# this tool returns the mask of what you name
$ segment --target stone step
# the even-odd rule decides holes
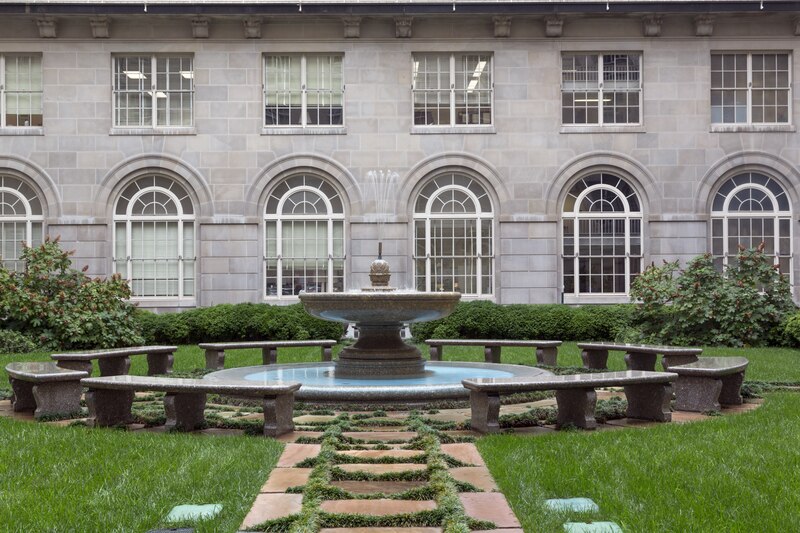
[[[459,498],[468,517],[478,520],[483,520],[492,522],[499,528],[520,528],[521,526],[515,515],[509,505],[504,495],[498,492],[482,492],[478,493],[460,493]]]
[[[486,467],[458,467],[449,469],[451,476],[458,481],[469,483],[481,490],[489,492],[500,491],[489,471]]]
[[[284,517],[301,512],[303,495],[301,494],[286,494],[266,493],[258,495],[251,509],[245,518],[240,529],[247,529],[265,521]]]
[[[341,481],[335,481],[331,482],[332,485],[350,492],[354,494],[366,494],[381,493],[389,495],[399,493],[426,485],[426,481],[357,481],[343,480]]]
[[[291,443],[286,445],[285,449],[280,457],[276,466],[279,468],[286,467],[291,467],[300,462],[306,459],[315,457],[321,452],[321,445],[317,444],[301,444]]]
[[[409,458],[422,456],[425,453],[421,450],[403,450],[393,449],[391,450],[351,450],[338,452],[339,454],[352,457],[376,459],[385,457],[400,458]]]
[[[318,438],[323,435],[323,431],[294,431],[275,437],[278,442],[292,443],[301,438]]]
[[[346,472],[363,472],[372,474],[395,473],[410,471],[419,471],[426,470],[427,465],[423,464],[407,463],[383,464],[357,464],[342,464],[337,466]]]
[[[302,486],[306,484],[312,471],[312,468],[274,468],[270,474],[269,478],[259,491],[262,493],[284,493],[289,487]]]
[[[408,441],[417,437],[417,433],[413,431],[355,431],[351,432],[343,432],[342,435],[346,437],[356,439],[368,441]]]
[[[408,500],[379,499],[375,500],[327,500],[322,502],[320,508],[323,512],[332,513],[341,513],[378,516],[411,513],[436,509],[436,505],[435,501],[429,500]]]
[[[486,466],[476,446],[471,443],[450,443],[450,444],[441,444],[441,451],[446,454],[464,463],[475,466]]]

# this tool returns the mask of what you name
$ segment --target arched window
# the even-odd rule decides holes
[[[563,281],[565,294],[610,294],[627,295],[633,278],[641,272],[642,254],[642,214],[639,200],[634,190],[625,180],[609,173],[596,173],[581,179],[572,186],[565,200],[562,214],[563,232]]]
[[[13,270],[24,270],[24,264],[20,259],[23,243],[28,246],[37,246],[42,243],[43,233],[43,207],[39,196],[34,189],[25,182],[15,177],[0,174],[0,261],[7,268]]]
[[[783,274],[790,275],[792,251],[791,210],[789,199],[782,186],[773,179],[763,174],[755,172],[745,172],[732,177],[725,181],[714,196],[711,213],[712,223],[712,253],[715,265],[720,271],[729,263],[736,258],[739,246],[746,248],[756,248],[763,242],[765,254],[771,255]]]
[[[302,290],[309,292],[340,292],[344,290],[344,262],[345,258],[344,209],[341,196],[333,186],[321,178],[311,175],[302,174],[293,176],[281,182],[272,190],[267,199],[265,213],[265,293],[267,297],[280,297],[296,295]]]
[[[137,179],[125,188],[117,201],[114,216],[114,270],[128,280],[134,297],[149,298],[176,298],[193,297],[195,293],[195,242],[194,211],[191,199],[185,188],[172,179],[158,175],[148,175]]]
[[[414,211],[415,237],[415,250],[414,257],[416,289],[422,291],[455,291],[470,295],[489,295],[493,293],[494,254],[493,233],[493,211],[490,197],[481,184],[468,176],[456,173],[446,173],[431,179],[422,189],[416,199]]]

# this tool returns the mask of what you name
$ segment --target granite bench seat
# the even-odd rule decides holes
[[[59,368],[54,362],[12,362],[5,367],[12,388],[13,394],[11,401],[14,411],[34,411],[34,417],[38,419],[47,416],[66,416],[81,412],[80,402],[82,390],[80,380],[89,376],[89,372]]]
[[[294,430],[293,417],[294,392],[302,385],[296,382],[266,382],[178,378],[120,375],[104,377],[82,379],[81,384],[88,388],[86,399],[91,421],[96,426],[104,427],[130,423],[132,419],[131,409],[135,391],[165,392],[164,403],[167,421],[166,427],[188,432],[200,428],[205,423],[204,412],[207,394],[212,393],[242,397],[261,398],[264,418],[263,434],[271,438]]]
[[[51,358],[56,361],[59,367],[76,370],[81,370],[92,373],[92,361],[97,360],[101,376],[107,376],[128,374],[130,367],[130,355],[147,355],[148,375],[165,374],[171,373],[174,361],[174,353],[178,346],[139,346],[110,349],[101,349],[82,352],[52,354]]]
[[[662,354],[662,367],[664,371],[669,372],[671,366],[681,364],[690,363],[698,360],[698,356],[702,353],[702,349],[693,347],[681,347],[638,344],[606,343],[601,342],[597,343],[578,343],[577,347],[582,350],[581,355],[584,367],[594,369],[607,369],[608,351],[622,351],[626,353],[625,360],[628,370],[634,370],[655,371],[657,356]]]
[[[720,404],[729,405],[737,405],[742,404],[741,387],[749,361],[743,357],[704,357],[693,363],[671,366],[670,371],[679,375],[675,385],[676,410],[701,412],[716,411],[720,409]]]
[[[507,340],[485,339],[429,339],[424,342],[429,346],[430,356],[431,361],[442,361],[442,350],[444,346],[484,346],[484,356],[486,362],[495,363],[501,363],[501,347],[526,347],[535,348],[537,363],[552,366],[557,366],[557,353],[562,341],[550,340]]]
[[[568,425],[586,429],[594,429],[597,424],[595,417],[596,397],[595,388],[623,386],[628,403],[626,417],[663,422],[671,421],[670,403],[671,399],[671,383],[679,377],[674,373],[639,371],[614,372],[523,378],[484,378],[463,380],[462,384],[470,391],[471,419],[471,428],[482,433],[499,431],[500,395],[525,392],[555,390],[558,409],[557,427]]]
[[[198,346],[205,351],[206,369],[224,370],[225,354],[226,350],[257,348],[262,348],[262,360],[264,365],[277,363],[277,348],[304,347],[321,347],[321,361],[332,361],[332,348],[338,341],[328,339],[324,340],[280,341],[253,341],[235,342],[201,343]]]

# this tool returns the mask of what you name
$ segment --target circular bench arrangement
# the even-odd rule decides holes
[[[692,363],[670,367],[670,371],[678,374],[678,379],[675,386],[676,409],[684,411],[706,412],[720,410],[720,404],[729,405],[741,405],[743,401],[740,390],[743,382],[748,360],[742,357],[704,357]]]
[[[67,416],[81,412],[80,402],[82,390],[80,380],[89,376],[87,371],[65,369],[58,367],[54,362],[12,362],[5,367],[13,392],[12,403],[14,411],[34,411],[34,418],[41,418],[47,416]]]

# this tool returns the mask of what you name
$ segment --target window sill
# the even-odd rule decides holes
[[[44,136],[44,127],[22,127],[10,127],[0,128],[0,136]]]
[[[573,305],[578,304],[613,304],[630,303],[630,296],[625,294],[612,293],[610,294],[582,294],[578,295],[565,293],[562,295],[564,304],[569,304]]]
[[[414,135],[447,134],[497,134],[495,125],[465,126],[412,126],[410,133]]]
[[[153,128],[128,128],[112,127],[109,133],[111,135],[130,135],[134,136],[151,135],[167,136],[176,135],[197,135],[196,127],[175,127]]]
[[[129,301],[141,308],[193,308],[197,306],[196,298],[192,297],[176,298],[160,297],[132,297]]]
[[[638,125],[615,125],[611,126],[589,125],[570,125],[562,126],[559,133],[566,134],[585,134],[608,133],[646,133],[644,125],[636,124]]]
[[[793,133],[797,130],[792,124],[776,124],[768,125],[746,124],[712,124],[710,130],[713,133],[735,133],[744,132],[767,133],[771,132],[784,133]]]
[[[345,135],[347,132],[345,126],[318,127],[262,127],[261,135]]]

